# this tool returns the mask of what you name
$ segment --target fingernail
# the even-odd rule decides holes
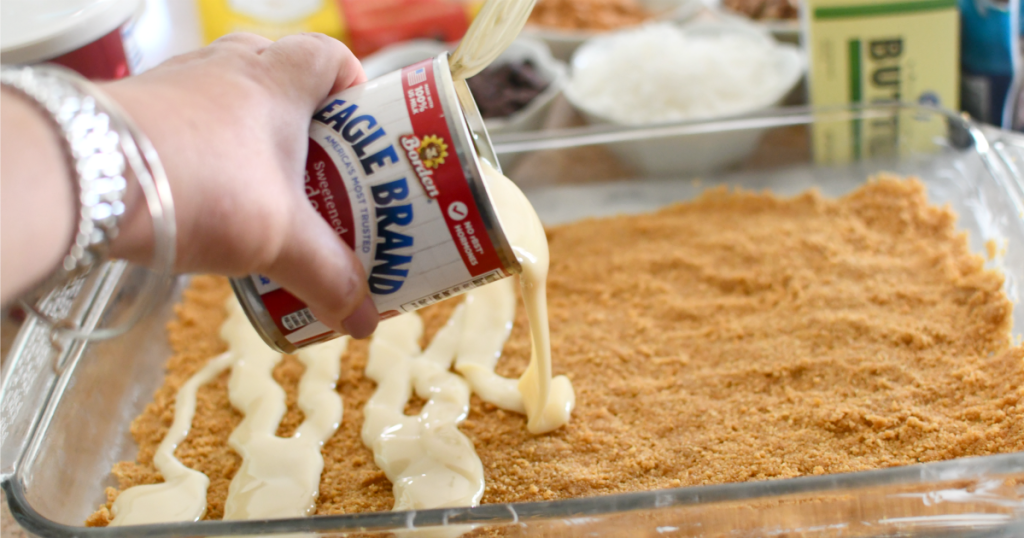
[[[355,338],[360,339],[368,337],[376,329],[379,319],[379,315],[375,306],[369,294],[354,312],[342,322],[342,326],[346,333]]]

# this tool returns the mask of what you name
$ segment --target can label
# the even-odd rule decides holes
[[[134,42],[134,22],[130,20],[97,40],[60,56],[46,61],[61,65],[77,72],[88,79],[97,80],[114,80],[126,77],[136,72],[141,56],[141,52]]]
[[[458,121],[455,96],[440,93],[433,60],[426,60],[330,97],[312,119],[304,189],[309,202],[355,252],[366,271],[370,293],[383,319],[414,310],[511,274],[502,264],[475,200],[468,171],[477,164],[462,162],[458,154],[473,155],[470,141],[454,135],[448,121]],[[306,305],[263,275],[250,276],[270,318],[288,341],[297,346],[317,340],[332,332],[312,315]]]

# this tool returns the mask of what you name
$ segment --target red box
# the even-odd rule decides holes
[[[347,24],[351,48],[358,57],[364,57],[390,44],[417,38],[425,38],[448,42],[459,40],[467,30],[469,21],[465,3],[453,0],[339,0],[339,6]]]

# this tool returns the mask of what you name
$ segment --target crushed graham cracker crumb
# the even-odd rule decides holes
[[[665,488],[837,473],[1024,450],[1024,349],[1010,344],[1012,305],[1002,290],[1003,274],[984,268],[984,257],[971,253],[950,209],[929,206],[921,182],[883,176],[834,201],[811,191],[792,198],[714,188],[695,199],[651,214],[587,220],[550,229],[549,307],[555,372],[571,377],[578,402],[569,425],[545,436],[528,435],[524,417],[472,398],[470,415],[460,428],[475,445],[487,475],[483,503],[538,501]],[[113,467],[121,488],[160,481],[151,458],[171,421],[175,389],[225,346],[217,336],[230,288],[224,278],[195,277],[168,329],[174,351],[164,385],[130,429],[140,447],[136,462],[122,462]],[[344,356],[338,391],[344,399],[343,424],[323,448],[325,461],[316,513],[333,514],[390,510],[393,500],[390,484],[359,439],[363,407],[375,385],[363,376],[368,344],[353,340]],[[201,389],[193,429],[175,453],[185,464],[211,476],[206,519],[220,519],[230,478],[240,463],[226,439],[241,417],[227,402],[226,374]],[[529,331],[522,307],[497,372],[507,376],[519,376],[529,359]],[[303,418],[294,401],[302,364],[289,355],[273,373],[288,395],[288,411],[278,434],[289,435]],[[424,345],[443,324],[455,306],[451,301],[420,310],[425,323]],[[87,523],[104,526],[110,519],[108,502]]]

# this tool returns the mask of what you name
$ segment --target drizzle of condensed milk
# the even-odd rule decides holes
[[[365,375],[379,384],[364,409],[363,442],[374,451],[375,462],[393,484],[396,511],[478,505],[485,488],[483,466],[471,442],[457,427],[468,416],[470,391],[498,407],[528,415],[527,430],[539,435],[567,424],[576,399],[568,377],[552,377],[550,342],[546,305],[546,279],[549,263],[546,236],[539,218],[520,189],[487,163],[481,160],[485,183],[502,227],[523,270],[519,277],[531,331],[531,360],[518,382],[495,374],[494,369],[512,327],[515,310],[515,292],[510,278],[471,291],[425,350],[418,348],[423,329],[421,317],[413,313],[387,320],[380,325],[372,341]],[[211,361],[184,384],[176,397],[174,422],[153,459],[166,482],[127,489],[115,500],[113,526],[199,519],[205,514],[208,477],[174,459],[173,450],[186,436],[193,417],[197,388],[230,367],[229,400],[245,416],[228,441],[244,461],[232,480],[225,505],[224,520],[300,517],[313,514],[323,467],[322,444],[338,429],[343,405],[335,389],[347,337],[302,349],[297,356],[307,369],[300,380],[298,403],[306,418],[291,438],[280,438],[275,433],[286,409],[284,392],[271,375],[282,356],[265,345],[234,299],[220,333],[230,350]],[[427,402],[417,416],[405,416],[404,409],[413,391]]]
[[[375,462],[392,483],[395,500],[393,510],[409,510],[456,506],[476,506],[485,490],[483,468],[472,443],[457,427],[468,416],[470,389],[465,380],[449,370],[464,334],[465,309],[460,305],[444,327],[437,333],[429,346],[421,352],[418,343],[423,330],[421,317],[414,314],[395,317],[380,324],[371,343],[365,375],[379,384],[364,408],[365,420],[361,431],[363,443],[373,451]],[[404,409],[413,391],[427,402],[417,416],[405,416]]]
[[[298,404],[306,418],[292,437],[277,437],[276,431],[286,410],[285,393],[271,375],[282,356],[265,345],[243,314],[230,316],[223,326],[221,334],[237,357],[228,382],[229,400],[245,416],[229,437],[228,443],[242,458],[242,464],[232,479],[225,504],[224,520],[302,517],[314,513],[323,465],[321,446],[336,431],[342,416],[342,402],[334,387],[340,373],[340,358],[347,345],[347,337],[299,350],[298,358],[306,367],[299,384]],[[242,309],[232,300],[232,312]]]
[[[549,432],[567,423],[576,399],[568,377],[552,377],[550,342],[546,305],[546,279],[549,263],[546,236],[539,218],[520,189],[487,163],[481,160],[485,183],[502,227],[523,270],[519,277],[531,331],[531,360],[518,382],[495,374],[494,369],[511,329],[516,308],[513,282],[508,278],[471,291],[424,351],[418,345],[423,329],[421,317],[413,313],[387,320],[380,325],[372,341],[365,374],[379,385],[364,408],[363,443],[373,450],[375,462],[393,484],[396,511],[478,505],[485,486],[482,464],[470,440],[457,427],[468,416],[470,391],[501,408],[527,414],[530,433]],[[231,299],[221,333],[230,350],[210,362],[178,391],[174,423],[153,459],[166,478],[165,483],[129,488],[114,501],[114,525],[136,524],[200,519],[205,512],[208,477],[185,467],[173,457],[173,450],[185,437],[194,415],[196,390],[230,366],[229,400],[245,417],[229,437],[229,444],[244,459],[229,487],[224,516],[225,520],[300,517],[313,514],[323,465],[321,445],[336,431],[342,416],[342,402],[335,390],[347,337],[302,349],[297,356],[307,368],[299,384],[298,403],[306,418],[290,439],[274,435],[286,410],[284,391],[271,376],[282,355],[267,347],[249,323],[237,302]],[[413,391],[427,402],[417,416],[405,416],[404,409]]]
[[[195,414],[197,392],[199,387],[211,381],[232,365],[234,357],[229,351],[211,360],[185,382],[178,390],[175,401],[173,422],[155,452],[152,462],[164,478],[162,483],[135,486],[122,491],[111,507],[115,517],[109,524],[113,526],[151,524],[179,521],[197,521],[205,515],[207,504],[206,495],[210,480],[204,473],[188,468],[174,456],[175,449],[186,438]]]
[[[196,521],[204,516],[207,504],[206,497],[209,480],[205,474],[186,467],[172,455],[176,447],[186,437],[194,416],[197,389],[230,367],[229,398],[233,406],[245,414],[243,421],[232,433],[228,443],[244,460],[229,486],[224,519],[258,519],[308,516],[314,511],[323,464],[321,446],[338,429],[342,414],[342,401],[335,388],[348,338],[340,338],[301,350],[297,357],[306,367],[299,384],[298,405],[306,417],[293,436],[288,438],[277,437],[275,433],[286,409],[284,392],[270,374],[282,355],[268,348],[255,331],[233,296],[226,305],[228,315],[221,328],[221,336],[228,344],[229,350],[210,361],[181,387],[176,395],[174,421],[154,455],[154,463],[165,479],[163,483],[131,487],[122,492],[111,506],[115,517],[110,525],[131,525],[177,521]]]
[[[454,369],[461,374],[480,398],[505,410],[526,414],[517,380],[503,377],[493,372],[513,324],[516,301],[513,279],[507,278],[468,292],[463,303],[466,310],[463,330],[466,335],[460,342]]]

